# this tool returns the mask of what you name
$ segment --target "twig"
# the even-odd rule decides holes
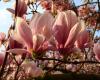
[[[17,67],[17,69],[14,76],[14,80],[17,80],[17,76],[20,66],[19,64]]]
[[[1,80],[1,77],[4,73],[4,69],[6,65],[6,62],[9,54],[10,53],[6,52],[4,60],[0,71],[0,80]],[[7,49],[9,48],[8,46]]]

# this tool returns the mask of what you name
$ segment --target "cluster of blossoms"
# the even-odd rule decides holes
[[[57,51],[61,54],[58,55],[65,57],[64,58],[69,55],[73,53],[73,54],[77,52],[79,53],[83,53],[86,48],[93,48],[93,53],[94,51],[97,60],[99,61],[100,59],[100,43],[94,43],[93,44],[92,39],[89,33],[86,29],[85,24],[83,20],[79,20],[75,12],[71,10],[64,11],[64,10],[72,8],[69,6],[71,6],[69,2],[66,0],[66,3],[60,0],[53,0],[55,1],[47,0],[38,0],[36,1],[40,1],[41,5],[47,10],[51,10],[55,9],[58,10],[57,15],[54,17],[50,12],[46,11],[42,14],[41,13],[37,13],[33,14],[33,16],[31,20],[28,25],[26,18],[24,17],[22,17],[26,14],[27,8],[27,4],[29,0],[18,0],[17,11],[17,15],[15,19],[15,30],[10,34],[8,39],[5,39],[5,35],[4,33],[0,33],[0,45],[1,45],[3,41],[8,41],[9,49],[6,51],[4,52],[13,53],[15,56],[16,54],[16,59],[21,66],[25,71],[26,75],[33,77],[38,77],[44,74],[43,70],[35,63],[36,62],[31,60],[27,61],[26,60],[21,63],[20,59],[18,58],[24,55],[29,59],[30,57],[31,59],[33,55],[34,57],[34,59],[38,57],[43,57],[47,51]],[[86,15],[89,13],[87,9],[81,8],[83,10],[79,10],[79,16],[81,17]],[[3,58],[1,54],[0,55],[0,64],[2,64],[4,59],[4,55]],[[7,9],[11,12],[14,13],[14,10],[10,9]],[[53,8],[53,9],[50,8],[54,7]],[[12,61],[11,59],[10,63]],[[87,8],[86,6],[85,8]],[[34,3],[34,0],[33,1]],[[57,7],[58,6],[60,7]]]
[[[98,24],[97,20],[99,16],[99,14],[96,9],[96,5],[95,5],[87,4],[89,5],[80,6],[78,9],[78,16],[84,20],[85,20],[87,26],[88,24],[89,27],[93,27],[93,29],[96,25],[97,24]],[[100,21],[99,20],[99,22],[100,22]]]

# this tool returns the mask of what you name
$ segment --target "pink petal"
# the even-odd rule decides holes
[[[22,66],[23,68],[24,69],[26,74],[32,77],[38,77],[43,75],[43,70],[41,68],[37,67],[37,64],[33,61],[25,61],[21,64],[21,68]]]
[[[52,15],[49,13],[47,12],[43,14],[36,14],[36,17],[34,17],[31,23],[30,24],[30,25],[32,28],[33,33],[38,33],[42,34],[46,37],[49,38],[47,37],[51,36],[51,29],[53,25],[54,21],[54,19]],[[35,23],[35,24],[34,25],[34,23]],[[32,24],[33,24],[33,25],[32,26]]]
[[[18,42],[22,44],[24,44],[23,40],[21,39],[17,32],[17,31],[13,33],[10,38],[12,40],[10,41],[15,40]]]
[[[35,32],[36,28],[36,24],[38,24],[37,21],[40,17],[42,14],[38,13],[35,13],[33,16],[31,21],[30,22],[29,26],[32,30],[33,35],[36,31]]]
[[[59,44],[61,45],[62,43],[64,45],[66,39],[68,35],[68,34],[65,33],[68,32],[68,28],[66,27],[68,27],[65,19],[65,13],[64,12],[60,12],[58,15],[56,20],[53,26],[53,30],[52,28],[54,35],[54,36],[58,43]]]
[[[19,55],[20,55],[24,54],[29,53],[26,49],[14,48],[16,49],[10,49],[6,52],[13,53]]]
[[[68,38],[65,44],[65,46],[66,48],[70,46],[70,47],[74,45],[74,41],[75,42],[80,29],[81,29],[79,25],[79,23],[76,23],[72,28],[70,31],[69,36],[68,34]]]
[[[69,29],[73,27],[78,21],[78,19],[75,12],[71,10],[68,10],[65,12],[66,16],[65,14],[66,17],[66,21]]]
[[[28,26],[28,25],[25,21],[25,20],[19,17],[17,17],[16,27],[17,31],[17,33],[20,39],[23,40],[23,43],[24,41],[28,49],[32,49],[33,45],[32,38],[32,34],[31,30]]]
[[[33,38],[33,50],[36,52],[41,46],[42,48],[43,42],[44,44],[45,39],[43,35],[34,35]]]
[[[22,48],[22,46],[23,48],[22,43],[20,43],[15,40],[10,36],[9,39],[9,46],[11,49],[16,48]]]
[[[53,29],[54,35],[59,45],[63,47],[67,39],[71,28],[75,25],[77,21],[77,17],[75,13],[76,12],[74,12],[70,10],[69,10],[65,12],[60,12],[58,15],[53,27]]]
[[[76,46],[81,49],[85,48],[86,47],[85,44],[89,43],[90,36],[88,32],[85,30],[83,31],[82,31],[78,37],[76,42]]]

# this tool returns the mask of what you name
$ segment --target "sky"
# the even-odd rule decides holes
[[[8,30],[11,25],[12,24],[13,24],[12,18],[11,17],[11,13],[6,10],[6,8],[11,8],[13,4],[13,2],[16,0],[10,0],[10,2],[3,2],[3,0],[1,0],[0,3],[0,32],[3,32],[7,34],[8,32]],[[82,0],[74,0],[76,6],[81,5],[82,4]],[[97,31],[96,33],[99,37],[100,35],[100,31]],[[37,9],[41,12],[42,12],[42,8],[40,7]],[[92,0],[95,1],[97,0]]]
[[[6,9],[7,7],[11,7],[12,6],[12,2],[15,0],[11,0],[11,2],[5,3],[2,1],[0,1],[0,32],[4,32],[7,33],[8,29],[10,26],[12,22],[11,16],[11,12],[10,14]]]
[[[11,25],[12,24],[13,24],[12,18],[11,17],[11,13],[6,10],[7,8],[11,8],[12,7],[15,0],[10,0],[10,2],[3,2],[3,0],[1,0],[0,3],[0,32],[5,32],[7,35],[8,30]],[[39,6],[39,11],[42,12],[42,8],[40,7]]]
[[[3,2],[3,0],[0,0],[0,32],[3,32],[7,35],[9,29],[11,25],[12,23],[13,25],[13,21],[12,18],[11,13],[6,10],[7,8],[11,8],[12,7],[15,0],[10,0],[10,2]],[[0,46],[0,53],[2,49],[3,50],[4,50],[4,46]],[[42,8],[40,7],[39,6],[39,11],[42,12]]]

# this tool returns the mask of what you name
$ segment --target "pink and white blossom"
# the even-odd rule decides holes
[[[37,64],[33,61],[24,61],[21,66],[25,71],[25,75],[26,74],[32,77],[36,77],[43,76],[43,70],[41,68],[37,67]]]
[[[67,54],[69,50],[70,52],[70,48],[71,50],[74,46],[74,44],[80,32],[81,30],[82,32],[82,27],[80,22],[79,22],[77,17],[74,11],[70,10],[69,10],[65,12],[59,12],[59,14],[58,14],[55,22],[53,26],[53,30],[52,28],[54,34],[53,34],[56,41],[56,46],[58,50],[59,50],[63,53],[65,53],[67,50]],[[62,52],[63,50],[64,52]]]

